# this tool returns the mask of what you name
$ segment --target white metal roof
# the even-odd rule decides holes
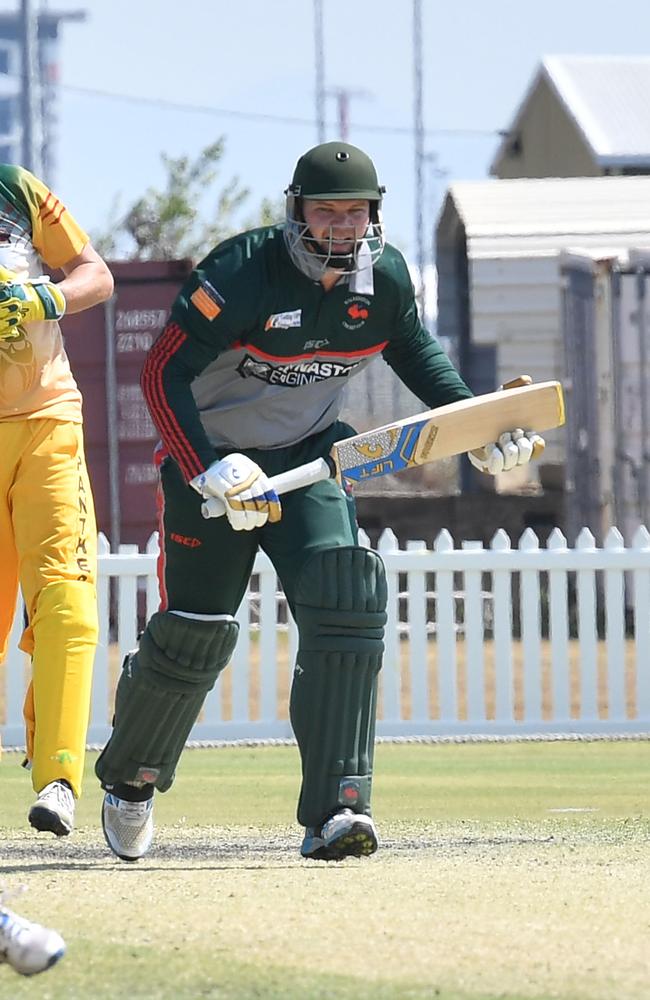
[[[602,167],[639,166],[650,166],[650,56],[551,56],[544,59],[516,112],[508,133],[494,157],[491,169],[496,166],[512,133],[517,131],[531,97],[542,79],[546,79],[592,150],[596,160]]]
[[[650,176],[586,178],[510,179],[454,183],[448,190],[446,204],[439,225],[439,233],[443,240],[450,220],[450,211],[461,220],[465,232],[469,257],[530,253],[557,252],[563,249],[599,251],[605,255],[633,247],[650,247]]]

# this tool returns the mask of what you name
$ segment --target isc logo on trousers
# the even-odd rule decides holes
[[[185,536],[171,531],[170,535],[170,539],[176,543],[189,548],[193,548],[200,547],[202,544],[201,540],[197,538],[189,536]]]

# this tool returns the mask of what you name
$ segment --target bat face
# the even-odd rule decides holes
[[[438,431],[432,420],[426,418],[419,421],[413,417],[416,422],[404,427],[392,426],[371,431],[334,444],[335,460],[342,481],[359,482],[371,478],[392,473],[421,464],[429,459],[424,456],[430,448],[429,441],[435,440]],[[430,425],[428,434],[426,429]]]
[[[331,456],[336,466],[338,481],[353,483],[392,473],[478,448],[498,439],[501,433],[521,427],[526,430],[543,431],[564,424],[564,406],[561,385],[557,382],[521,385],[440,407],[335,443],[332,448]]]

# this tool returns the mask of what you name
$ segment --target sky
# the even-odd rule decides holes
[[[218,136],[225,136],[226,151],[220,176],[224,183],[236,175],[251,193],[238,221],[244,226],[264,197],[277,198],[288,183],[299,155],[318,142],[315,94],[313,0],[91,0],[47,0],[52,11],[86,9],[87,21],[61,25],[59,144],[53,187],[82,225],[93,234],[108,228],[113,204],[124,210],[149,187],[163,184],[162,154],[194,157]],[[629,0],[619,9],[608,0],[453,0],[422,0],[423,100],[427,160],[424,197],[427,242],[446,189],[453,181],[485,178],[499,142],[499,130],[506,128],[544,56],[563,54],[642,54],[650,34],[649,0]],[[326,87],[350,90],[350,140],[371,154],[387,191],[383,208],[388,238],[415,261],[416,208],[413,123],[413,5],[411,0],[323,0]],[[338,138],[337,105],[333,96],[327,98],[327,139]],[[209,214],[216,202],[216,195],[205,200],[204,211]]]

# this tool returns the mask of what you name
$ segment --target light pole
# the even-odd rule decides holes
[[[42,130],[39,53],[38,44],[38,17],[35,6],[35,0],[21,0],[20,17],[20,26],[22,57],[22,92],[21,96],[22,114],[22,158],[24,166],[38,176],[42,175]]]
[[[315,55],[315,94],[318,144],[323,143],[326,137],[325,106],[325,79],[324,56],[323,9],[323,0],[314,0],[314,33]]]
[[[359,89],[354,90],[349,88],[341,87],[328,89],[326,93],[335,98],[337,102],[338,114],[339,138],[345,142],[349,142],[349,109],[351,97],[370,97],[369,92]]]
[[[414,64],[414,135],[415,145],[414,154],[415,176],[415,218],[416,262],[420,277],[420,287],[418,297],[422,317],[426,312],[426,293],[424,277],[425,256],[423,199],[424,195],[423,173],[424,153],[423,96],[422,31],[422,19],[421,0],[413,0],[413,42]]]

